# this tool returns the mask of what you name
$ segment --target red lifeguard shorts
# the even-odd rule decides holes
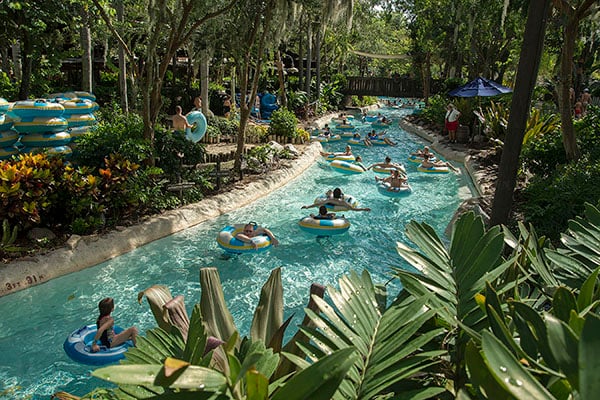
[[[450,131],[455,131],[457,130],[459,125],[459,120],[451,122],[447,121],[446,121],[445,125],[447,130]]]

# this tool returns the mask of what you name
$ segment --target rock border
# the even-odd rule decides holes
[[[16,260],[0,267],[0,297],[43,283],[55,278],[90,267],[128,252],[151,242],[181,231],[205,221],[247,205],[281,187],[301,174],[314,163],[323,147],[317,141],[309,145],[300,156],[280,168],[257,180],[241,185],[236,185],[228,192],[209,197],[197,203],[192,204],[154,216],[137,225],[119,228],[107,234],[84,236],[72,235],[63,247],[42,255]]]

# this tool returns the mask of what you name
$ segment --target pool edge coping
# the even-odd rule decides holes
[[[306,147],[299,157],[292,160],[288,165],[271,172],[265,176],[252,182],[234,186],[230,191],[206,198],[196,203],[191,204],[153,216],[138,224],[126,227],[119,227],[106,234],[84,236],[72,235],[64,246],[47,253],[16,260],[4,265],[0,266],[0,297],[5,296],[67,274],[79,271],[119,256],[151,242],[181,231],[218,216],[247,205],[278,189],[300,175],[315,162],[322,148],[321,143],[315,142]]]

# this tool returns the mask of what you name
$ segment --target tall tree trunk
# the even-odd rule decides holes
[[[202,111],[204,115],[209,115],[210,105],[209,92],[208,88],[209,84],[209,71],[210,53],[208,49],[203,49],[200,53],[200,66],[199,70],[200,76],[200,90],[202,101]]]
[[[241,173],[243,151],[245,147],[246,129],[251,110],[254,105],[255,99],[257,95],[259,80],[262,69],[263,58],[267,34],[270,29],[273,17],[273,4],[267,3],[264,12],[264,16],[257,14],[254,26],[258,28],[260,19],[260,36],[258,40],[258,45],[256,49],[256,61],[252,62],[253,43],[249,43],[248,48],[243,60],[243,66],[239,67],[240,75],[240,88],[241,92],[240,109],[240,124],[237,141],[234,165],[234,170]],[[248,88],[252,69],[253,70],[251,91],[249,100],[247,98]]]
[[[231,81],[230,88],[230,92],[231,100],[230,98],[231,106],[231,114],[229,115],[234,115],[234,111],[236,107],[236,87],[237,83],[236,78],[236,67],[234,64],[231,69],[231,75],[230,77]]]
[[[431,76],[431,52],[427,51],[424,58],[421,68],[421,74],[423,89],[423,96],[425,104],[428,104],[428,100],[430,92]]]
[[[11,47],[12,58],[13,68],[14,80],[18,82],[22,80],[22,66],[21,49],[21,45],[18,39]]]
[[[563,37],[563,43],[560,66],[560,81],[558,93],[560,115],[561,117],[561,124],[562,140],[567,159],[571,161],[579,159],[580,154],[576,139],[573,125],[571,104],[569,95],[570,89],[573,85],[572,80],[573,67],[572,69],[575,43],[577,36],[577,24],[569,17],[569,22],[564,26]]]
[[[301,28],[299,32],[298,55],[298,89],[301,90],[304,86],[303,87],[304,71],[304,65],[303,61],[304,57],[303,35],[303,31]]]
[[[505,143],[503,149],[493,203],[490,225],[507,224],[513,201],[513,196],[519,164],[519,158],[530,108],[531,99],[537,76],[543,46],[547,17],[549,13],[550,5],[550,0],[531,0],[529,5],[528,14],[516,77],[515,89],[513,93]]]
[[[459,48],[458,44],[459,38],[459,29],[463,24],[456,23],[453,28],[452,39],[451,51],[451,55],[449,63],[449,69],[448,78],[454,78],[457,76],[457,72],[460,71],[459,58]],[[460,2],[451,2],[452,6],[452,17],[454,21],[462,21],[461,8]]]
[[[580,156],[580,152],[577,144],[572,121],[571,106],[569,95],[569,91],[573,84],[572,80],[575,43],[577,39],[579,23],[589,14],[590,8],[599,0],[586,0],[570,2],[567,0],[554,0],[555,7],[561,12],[564,23],[563,28],[563,43],[560,66],[560,81],[558,94],[561,119],[561,127],[563,144],[565,151],[568,160],[577,160]]]
[[[0,46],[0,54],[1,64],[0,68],[9,76],[10,76],[10,72],[11,68],[10,69],[9,54],[8,47]]]
[[[128,106],[128,95],[127,72],[127,65],[125,51],[124,46],[119,41],[118,46],[119,77],[120,104],[122,111],[127,115],[129,111]],[[116,6],[117,20],[120,24],[124,22],[124,11],[123,0],[116,0]]]
[[[307,93],[307,97],[310,101],[311,84],[312,76],[311,78],[312,64],[312,24],[308,22],[307,27],[307,38],[306,42],[307,46],[306,52],[307,51],[306,59],[307,61],[305,79],[305,92]]]
[[[81,5],[81,12],[82,24],[80,30],[80,38],[82,50],[82,55],[81,59],[82,67],[82,78],[81,89],[85,91],[92,92],[92,72],[93,68],[92,55],[92,50],[91,31],[89,21],[89,13],[87,9],[84,5]]]
[[[248,95],[250,60],[249,54],[247,54],[243,64],[238,66],[240,74],[240,122],[237,140],[236,152],[234,164],[234,171],[241,171],[242,163],[242,157],[245,146],[245,138],[247,125],[250,115],[251,110],[254,104],[254,98],[252,94]]]
[[[278,75],[280,90],[280,99],[282,107],[283,108],[287,109],[287,100],[284,74],[283,63],[281,57],[281,52],[278,50],[276,53],[276,60]]]
[[[22,77],[18,95],[18,100],[24,100],[28,98],[30,91],[32,69],[32,65],[33,61],[31,52],[33,47],[28,32],[24,29],[22,37],[21,57],[22,73],[21,77]]]
[[[316,98],[318,102],[320,100],[321,88],[321,26],[320,22],[315,24],[316,28],[315,51],[316,75]]]

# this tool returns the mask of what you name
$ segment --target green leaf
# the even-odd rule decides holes
[[[488,367],[474,341],[470,340],[467,344],[465,352],[465,360],[471,382],[475,385],[483,388],[488,398],[496,400],[510,399],[510,395],[494,378],[488,369]]]
[[[546,325],[547,327],[548,342],[549,346],[561,372],[565,374],[571,385],[575,388],[579,388],[578,375],[578,339],[569,326],[564,322],[549,314],[545,314]]]
[[[406,225],[406,233],[408,238],[419,248],[420,248],[430,261],[436,265],[447,263],[450,258],[449,254],[444,245],[432,227],[426,224],[412,221]]]
[[[577,311],[577,303],[575,297],[571,291],[564,287],[559,287],[554,294],[552,302],[553,309],[552,310],[553,315],[565,322],[568,323],[572,309],[573,310]]]
[[[429,387],[427,388],[412,390],[397,394],[392,398],[395,400],[423,400],[432,399],[443,398],[443,396],[438,396],[446,391],[446,389],[441,387]]]
[[[551,394],[523,367],[504,345],[489,332],[484,331],[482,335],[482,348],[485,361],[492,376],[496,379],[497,383],[518,400],[555,400]]]
[[[281,281],[281,268],[276,268],[271,271],[269,278],[262,288],[258,305],[255,310],[250,332],[250,337],[254,340],[261,340],[266,344],[270,343],[272,338],[282,325],[283,321],[283,287]]]
[[[117,384],[127,384],[147,386],[151,386],[156,385],[155,381],[164,377],[164,370],[162,365],[116,365],[98,369],[92,372],[92,376]],[[207,368],[195,366],[190,366],[168,387],[183,389],[202,389],[208,391],[219,391],[224,390],[226,383],[226,379],[222,374]]]
[[[271,400],[287,400],[291,399],[300,400],[330,400],[349,371],[357,360],[358,356],[354,348],[346,348],[333,353],[320,360],[306,369],[299,372],[295,375],[282,387],[271,396]]]
[[[261,374],[255,370],[251,370],[246,373],[246,388],[247,400],[268,400],[268,395],[269,381],[267,377]]]
[[[129,364],[137,363],[146,364],[161,364],[167,356],[180,356],[184,344],[180,337],[171,335],[160,328],[155,328],[147,331],[145,336],[139,336],[136,346],[129,349],[125,354],[125,359],[122,363]]]
[[[548,342],[548,338],[547,329],[543,319],[533,308],[521,302],[512,301],[511,306],[517,315],[524,321],[525,321],[535,339],[539,351],[543,358],[545,363],[552,369],[557,370],[558,366],[550,349]]]
[[[579,391],[582,399],[591,399],[596,397],[600,391],[600,318],[598,315],[589,313],[587,316],[581,335],[579,343],[579,376],[580,382]]]
[[[570,319],[569,317],[568,325],[573,331],[577,337],[579,337],[583,329],[585,321],[585,318],[580,316],[575,310],[571,310]]]
[[[260,341],[253,341],[250,345],[248,350],[241,361],[238,378],[234,383],[234,384],[245,375],[247,371],[255,369],[260,373],[268,378],[272,375],[275,370],[279,360],[279,354],[273,354],[273,350],[265,348],[265,344]]]
[[[202,317],[206,325],[208,334],[227,342],[237,331],[233,318],[226,304],[217,268],[212,267],[210,268],[200,268],[201,297],[200,304],[202,312]]]
[[[598,275],[600,271],[600,268],[597,268],[586,280],[582,286],[579,293],[577,300],[578,310],[581,311],[587,307],[593,302],[595,289],[598,278]]]
[[[188,332],[188,337],[184,351],[184,355],[183,359],[188,361],[193,365],[200,365],[203,358],[205,349],[206,349],[207,337],[202,320],[200,307],[197,303],[193,309]]]
[[[435,310],[429,309],[426,305],[434,296],[428,293],[418,298],[409,297],[391,305],[381,316],[379,312],[380,308],[373,285],[365,270],[361,276],[352,271],[349,276],[340,279],[341,293],[332,288],[328,288],[328,292],[334,303],[335,308],[319,297],[313,299],[320,313],[305,310],[315,328],[303,327],[302,331],[312,340],[310,344],[298,344],[310,360],[322,359],[325,355],[344,348],[356,348],[360,356],[342,384],[336,397],[349,398],[361,397],[366,398],[373,398],[397,387],[396,382],[406,379],[436,363],[445,352],[439,351],[428,352],[424,350],[431,341],[442,334],[443,329],[435,329],[433,323],[426,325],[434,320]],[[338,312],[341,307],[344,311]]]

